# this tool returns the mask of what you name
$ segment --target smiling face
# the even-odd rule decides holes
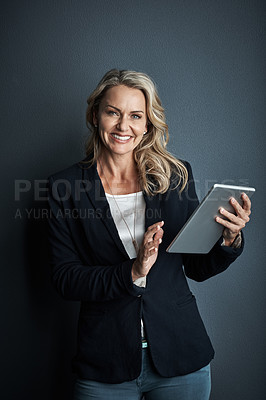
[[[115,154],[120,155],[132,155],[134,150],[140,142],[147,127],[146,102],[143,92],[138,89],[132,88],[122,85],[111,87],[106,91],[105,95],[101,101],[99,106],[98,113],[94,114],[93,121],[95,125],[98,125],[98,132],[106,149]]]

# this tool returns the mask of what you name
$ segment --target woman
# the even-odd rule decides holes
[[[87,159],[49,178],[50,188],[49,202],[51,210],[50,229],[51,259],[53,270],[53,282],[63,298],[81,301],[78,329],[77,353],[72,365],[78,376],[75,388],[75,400],[98,399],[140,399],[144,393],[147,400],[205,400],[209,398],[210,388],[210,362],[215,354],[199,314],[195,299],[189,289],[185,275],[197,281],[202,281],[223,271],[242,253],[243,239],[240,232],[250,218],[250,199],[243,193],[243,206],[231,199],[236,215],[220,209],[225,219],[217,217],[216,222],[224,226],[223,236],[207,255],[169,254],[165,250],[198,204],[190,163],[179,161],[166,151],[168,132],[162,106],[153,83],[147,75],[132,71],[110,70],[102,79],[88,100],[87,122],[92,131],[87,144]]]

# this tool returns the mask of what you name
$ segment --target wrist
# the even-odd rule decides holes
[[[241,243],[241,232],[239,232],[234,238],[230,239],[223,238],[223,246],[234,247],[240,247]]]
[[[223,244],[224,246],[231,247],[235,239],[236,238],[232,239],[225,239],[224,237]]]
[[[142,277],[144,277],[147,275],[138,273],[137,263],[135,260],[132,266],[132,270],[131,273],[133,282],[138,279]]]

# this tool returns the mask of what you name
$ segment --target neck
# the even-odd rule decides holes
[[[99,163],[103,168],[106,176],[112,179],[118,180],[119,181],[132,179],[137,178],[138,174],[137,170],[137,166],[133,158],[133,154],[125,155],[120,155],[109,153],[105,153],[100,156]]]
[[[100,156],[100,157],[97,163],[97,169],[103,185],[106,192],[111,194],[122,194],[133,193],[139,190],[137,165],[136,164],[133,157],[133,154],[120,156],[120,155],[105,153]],[[111,189],[112,193],[110,193]]]

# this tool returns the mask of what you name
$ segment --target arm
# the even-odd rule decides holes
[[[243,226],[242,221],[239,221],[239,215],[243,216],[243,212],[238,209],[238,216],[236,217],[229,213],[225,216],[234,220],[231,222],[219,219],[215,221],[222,223],[225,227],[223,235],[208,254],[184,254],[183,259],[184,269],[187,276],[192,279],[198,281],[203,281],[227,269],[232,262],[242,253],[244,244],[244,239],[242,234],[240,246],[234,247],[233,243]],[[197,199],[193,177],[190,165],[188,163],[187,167],[189,176],[189,180],[186,193],[188,201],[188,218],[197,206],[199,202],[191,202],[190,199]],[[248,207],[244,202],[244,209]],[[237,202],[237,207],[240,207]]]
[[[104,301],[116,299],[127,296],[138,296],[145,289],[139,288],[133,284],[131,273],[134,260],[128,260],[115,265],[84,265],[74,243],[67,219],[64,216],[64,208],[59,193],[53,193],[52,187],[54,179],[50,178],[48,190],[49,196],[48,202],[50,210],[49,227],[49,232],[50,254],[52,269],[52,280],[58,292],[65,298],[70,300],[89,301]]]
[[[210,278],[226,270],[235,259],[242,253],[244,245],[244,239],[242,235],[242,240],[240,248],[235,248],[226,246],[222,246],[223,237],[222,239],[221,237],[208,254],[184,254],[183,257],[184,269],[187,277],[196,281],[201,282]]]

